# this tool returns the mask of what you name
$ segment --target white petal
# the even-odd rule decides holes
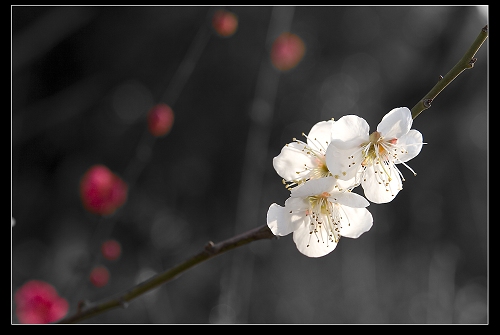
[[[341,236],[352,238],[358,238],[362,234],[370,230],[373,224],[373,218],[370,212],[365,208],[353,208],[345,206],[342,206],[342,210],[344,213],[342,216],[340,232],[339,232]]]
[[[356,175],[354,175],[349,179],[345,179],[347,180],[341,179],[336,179],[337,190],[340,191],[346,191],[351,189],[357,186]]]
[[[273,159],[273,166],[278,174],[287,181],[302,179],[306,177],[310,172],[304,168],[307,166],[310,167],[317,165],[316,158],[305,153],[303,150],[305,145],[294,142],[288,144],[282,148],[281,153]]]
[[[383,137],[387,140],[391,139],[398,138],[407,133],[411,128],[413,119],[412,119],[410,110],[405,107],[402,107],[393,109],[383,117],[376,130],[381,133]]]
[[[270,229],[274,235],[281,236],[287,235],[292,232],[290,226],[290,222],[287,222],[285,215],[285,208],[273,203],[269,208],[267,214],[267,224]]]
[[[394,165],[390,166],[385,165],[385,170],[380,168],[381,164],[375,164],[366,168],[361,185],[363,188],[365,197],[370,201],[374,203],[386,203],[392,201],[397,194],[402,188],[401,178]]]
[[[336,181],[335,177],[325,177],[323,178],[310,180],[299,186],[292,189],[290,196],[293,197],[298,197],[303,198],[305,197],[319,195],[325,192],[330,192],[335,189]]]
[[[336,192],[331,194],[331,197],[329,197],[329,200],[334,203],[337,203],[341,205],[350,207],[355,208],[363,208],[368,207],[370,203],[362,196],[358,194],[351,192]]]
[[[324,154],[328,145],[331,141],[332,135],[332,127],[334,123],[333,119],[328,121],[321,121],[315,124],[311,129],[307,137],[307,144],[312,148],[323,153]]]
[[[329,171],[336,178],[344,180],[348,180],[354,178],[357,174],[361,168],[361,163],[363,160],[363,156],[359,146],[354,147],[346,150],[339,149],[336,145],[332,143],[327,149],[325,156],[325,161]]]
[[[346,150],[358,147],[363,143],[368,142],[369,138],[369,126],[367,122],[362,118],[355,115],[347,115],[342,117],[332,125],[332,141],[338,149],[342,150]]]
[[[289,197],[285,202],[285,207],[289,210],[287,211],[300,212],[304,212],[309,209],[310,205],[308,200],[306,199],[308,198],[300,197]]]
[[[293,239],[296,245],[298,250],[303,254],[309,257],[321,257],[333,251],[336,247],[337,243],[330,241],[325,237],[323,238],[319,237],[319,243],[318,240],[318,236],[313,233],[311,235],[309,226],[307,224],[299,227],[293,234]]]
[[[303,213],[304,215],[298,215],[290,212],[290,210],[284,207],[282,207],[276,204],[272,204],[269,208],[267,214],[267,224],[270,229],[274,235],[280,236],[284,236],[289,234],[298,228],[297,227],[304,223],[305,216],[305,212]]]
[[[398,156],[399,161],[404,162],[408,161],[413,158],[419,154],[422,148],[423,142],[423,138],[421,133],[415,129],[411,129],[408,133],[399,138],[397,142],[397,146],[401,148],[398,152],[397,158]]]

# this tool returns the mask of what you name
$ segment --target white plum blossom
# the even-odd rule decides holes
[[[325,152],[331,140],[333,120],[321,121],[315,124],[311,129],[308,135],[303,134],[306,138],[306,142],[301,141],[294,138],[292,142],[285,145],[282,149],[280,154],[273,159],[273,165],[276,171],[283,179],[283,183],[289,188],[291,188],[301,184],[308,180],[321,178],[329,176],[330,174],[325,161]]]
[[[353,115],[343,116],[332,125],[332,138],[325,154],[325,160],[330,173],[339,180],[351,180],[355,177],[356,185],[361,184],[366,198],[375,203],[386,203],[391,201],[402,188],[403,176],[396,164],[403,164],[414,174],[416,173],[405,163],[420,153],[423,143],[422,133],[411,128],[412,120],[410,109],[403,107],[393,109],[383,117],[375,132],[369,134],[369,125],[363,118]]]
[[[371,213],[365,208],[370,204],[364,197],[349,191],[339,191],[336,178],[329,176],[324,178],[310,180],[294,188],[285,203],[284,208],[274,203],[270,206],[267,215],[267,225],[276,236],[283,236],[293,233],[293,239],[299,251],[308,257],[321,257],[334,250],[341,236],[352,238],[357,238],[372,227],[373,219]]]
[[[314,125],[304,141],[295,140],[283,147],[279,155],[273,159],[273,165],[277,173],[281,176],[286,187],[291,192],[283,207],[274,203],[269,208],[267,214],[267,224],[274,235],[283,236],[293,233],[293,239],[299,251],[308,257],[322,257],[335,249],[341,237],[357,238],[373,226],[373,217],[366,207],[371,203],[386,203],[391,201],[402,188],[403,175],[398,168],[399,163],[405,166],[412,172],[416,173],[405,163],[419,154],[424,143],[420,132],[411,128],[413,122],[410,110],[404,106],[392,110],[384,116],[374,132],[370,133],[369,125],[363,118],[353,115],[344,116],[336,121],[321,121]],[[363,187],[365,197],[351,191],[359,185]]]

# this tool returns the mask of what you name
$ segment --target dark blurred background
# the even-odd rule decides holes
[[[271,203],[283,204],[288,195],[273,167],[272,160],[293,137],[298,137],[319,121],[354,113],[366,119],[373,130],[388,110],[401,106],[413,107],[460,58],[487,23],[487,8],[422,6],[338,7],[226,7],[240,19],[237,32],[231,37],[208,36],[198,47],[195,65],[184,83],[177,72],[198,35],[211,32],[210,17],[218,7],[89,7],[13,6],[12,11],[12,185],[12,294],[28,279],[41,279],[53,285],[69,302],[72,315],[79,300],[97,301],[121,292],[199,252],[209,240],[217,242],[266,223],[266,212]],[[291,236],[254,242],[201,264],[172,281],[132,301],[128,308],[109,311],[83,323],[348,323],[488,323],[488,217],[487,212],[488,42],[480,48],[474,69],[463,72],[412,125],[422,133],[427,144],[409,164],[417,173],[416,178],[403,166],[404,190],[389,204],[369,206],[375,222],[371,230],[357,239],[343,238],[334,252],[317,260],[298,253]],[[103,164],[125,179],[133,165],[138,166],[126,204],[111,217],[99,218],[85,211],[79,199],[79,179],[93,164]],[[282,29],[301,36],[306,46],[305,56],[296,68],[281,74],[270,65],[269,54],[271,42]],[[177,118],[170,134],[151,143],[144,118],[149,108],[167,96]],[[123,250],[119,261],[105,261],[99,255],[99,244],[110,237],[119,241]],[[108,285],[96,289],[88,279],[91,268],[103,263],[112,274]],[[18,323],[12,303],[12,323]]]

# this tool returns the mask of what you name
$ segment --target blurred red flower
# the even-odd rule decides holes
[[[291,69],[295,67],[302,59],[305,53],[305,45],[302,39],[298,36],[289,32],[285,32],[278,36],[273,43],[270,54],[272,63],[278,70],[282,71],[286,71]]]
[[[26,283],[16,291],[14,298],[16,306],[16,315],[20,323],[27,324],[44,324],[57,321],[65,316],[69,307],[68,303],[65,298],[60,297],[53,286],[45,282],[37,280],[31,280]]]
[[[109,170],[106,166],[100,165],[94,165],[85,173],[80,182],[80,193],[82,202],[85,209],[92,213],[100,215],[109,215],[113,213],[126,202],[127,196],[128,186],[123,180]]]
[[[121,254],[121,246],[119,242],[111,239],[112,240],[107,240],[102,243],[101,248],[101,252],[104,258],[111,261],[115,260],[119,258]]]
[[[226,10],[217,10],[214,14],[212,18],[212,26],[217,34],[223,37],[228,37],[232,35],[236,32],[238,25],[238,20],[237,16],[233,13]]]
[[[105,266],[98,266],[94,268],[93,268],[90,274],[90,280],[93,285],[97,287],[101,287],[105,286],[108,282],[110,277],[110,274],[108,270]]]
[[[174,114],[172,109],[167,105],[163,103],[159,103],[150,109],[147,116],[148,128],[150,132],[153,136],[158,137],[163,136],[169,133],[173,125],[174,119]]]

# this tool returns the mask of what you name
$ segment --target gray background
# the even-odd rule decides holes
[[[237,32],[228,39],[209,34],[198,49],[189,78],[175,75],[198,33],[210,33],[210,18],[216,7],[12,7],[12,218],[12,294],[30,278],[50,282],[69,302],[72,315],[79,299],[100,300],[125,290],[197,253],[210,240],[217,242],[266,223],[266,212],[271,203],[283,204],[288,195],[272,165],[272,158],[294,137],[299,137],[318,121],[354,114],[364,117],[374,130],[383,115],[396,106],[413,107],[459,59],[487,22],[486,11],[473,7],[362,7],[228,7],[240,18]],[[358,239],[343,238],[334,252],[317,260],[299,254],[290,236],[253,243],[205,262],[170,282],[130,303],[128,308],[109,311],[84,323],[348,323],[488,323],[487,127],[488,43],[478,51],[476,67],[461,74],[413,123],[428,143],[409,164],[417,173],[416,178],[403,166],[404,188],[392,203],[368,207],[374,218],[373,228]],[[77,183],[92,164],[104,164],[130,183],[128,202],[111,217],[99,218],[84,211],[80,202]],[[302,37],[307,51],[299,66],[282,74],[270,66],[269,51],[272,40],[286,29]],[[170,134],[153,142],[145,130],[145,112],[159,100],[171,105],[177,118]],[[124,250],[119,261],[105,261],[99,254],[99,244],[108,237],[119,240]],[[102,263],[112,272],[109,285],[95,289],[87,279],[91,268]],[[12,323],[17,323],[13,302]]]

